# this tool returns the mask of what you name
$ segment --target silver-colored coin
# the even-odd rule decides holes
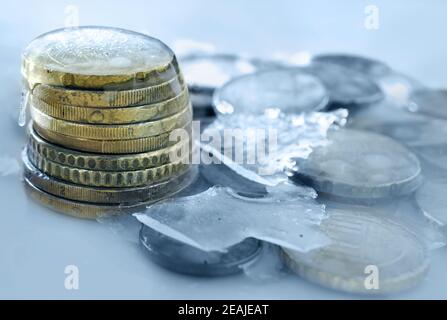
[[[330,207],[327,211],[330,217],[323,221],[320,227],[332,240],[331,244],[323,248],[314,250],[305,255],[283,248],[285,261],[291,270],[306,279],[323,286],[347,292],[370,294],[383,294],[405,290],[417,284],[423,279],[429,268],[429,262],[427,249],[423,242],[407,229],[393,221],[378,216],[372,211],[366,207],[354,206],[347,206],[336,209]]]
[[[374,199],[387,198],[411,193],[420,185],[421,177],[421,167],[418,159],[414,154],[401,144],[387,137],[374,133],[349,129],[342,129],[335,131],[331,131],[328,135],[329,144],[316,148],[310,155],[308,159],[297,159],[298,171],[292,179],[311,186],[320,192],[340,197],[355,199]]]
[[[343,107],[350,108],[368,105],[382,101],[384,99],[384,95],[381,89],[371,77],[343,66],[330,63],[316,62],[302,68],[304,71],[319,78],[326,88],[329,94],[330,100],[328,107],[332,109],[334,108]]]
[[[447,90],[425,90],[421,89],[413,92],[410,97],[410,104],[409,108],[413,111],[415,111],[437,118],[447,119]]]
[[[242,272],[240,266],[256,258],[261,251],[261,242],[255,239],[250,238],[228,248],[226,252],[211,251],[209,252],[199,249],[172,238],[143,225],[140,234],[140,243],[147,253],[151,260],[169,270],[179,273],[200,276],[223,276]],[[182,197],[194,195],[203,192],[212,186],[203,176],[201,171],[195,181],[179,193],[174,197]]]
[[[325,54],[317,55],[311,59],[314,62],[319,62],[330,63],[342,66],[356,71],[374,78],[379,78],[388,75],[392,71],[390,67],[386,64],[380,61],[370,58],[362,56],[349,54],[343,54]]]
[[[441,226],[445,228],[447,221],[447,177],[446,176],[442,177],[439,177],[425,181],[423,185],[419,188],[415,194],[415,198],[418,204],[419,208],[423,211],[425,215],[429,217]]]
[[[440,119],[429,119],[425,117],[414,115],[413,119],[409,119],[396,121],[386,121],[380,124],[375,124],[371,123],[370,125],[365,127],[365,129],[374,131],[386,135],[410,147],[418,147],[422,146],[443,144],[447,143],[447,122]]]
[[[144,225],[143,224],[140,234],[140,243],[147,253],[151,260],[167,269],[178,273],[199,276],[205,276],[212,277],[229,275],[242,272],[241,265],[245,264],[257,257],[261,251],[261,242],[253,238],[249,238],[239,243],[228,248],[226,252],[221,252],[213,251],[209,252],[198,249],[162,234]]]
[[[319,79],[312,75],[303,71],[301,68],[296,68],[284,69],[286,68],[259,72],[252,74],[239,77],[229,81],[214,93],[213,100],[213,105],[218,116],[223,116],[231,114],[256,114],[260,115],[281,112],[288,114],[297,114],[308,111],[317,111],[325,108],[328,102],[328,95],[324,86]]]

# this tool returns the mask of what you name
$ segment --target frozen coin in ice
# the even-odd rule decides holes
[[[418,159],[414,154],[401,144],[385,136],[370,132],[348,129],[342,129],[328,132],[328,144],[314,149],[308,159],[297,159],[298,170],[293,179],[298,182],[306,184],[323,193],[344,198],[357,199],[375,199],[392,197],[411,193],[419,186],[421,178],[421,167]]]
[[[58,29],[44,34],[33,40],[23,52],[22,61],[22,73],[32,88],[36,84],[44,84],[57,86],[104,90],[119,89],[158,85],[174,78],[180,74],[177,61],[172,50],[159,40],[137,32],[117,28],[93,26],[78,27]]]
[[[357,55],[349,54],[323,54],[317,55],[313,57],[312,61],[317,62],[321,62],[330,63],[342,66],[356,71],[367,75],[371,77],[377,78],[385,76],[391,72],[391,68],[386,64],[380,61],[367,57]]]
[[[365,127],[365,129],[371,130],[388,136],[410,147],[415,147],[431,145],[444,144],[447,142],[447,121],[441,119],[437,119],[414,115],[413,114],[413,119],[398,120],[388,121],[378,124],[371,123],[370,125]]]
[[[284,249],[284,260],[291,270],[306,279],[326,287],[347,292],[369,294],[384,294],[408,289],[419,283],[423,279],[429,268],[429,262],[427,249],[424,243],[405,227],[393,221],[377,215],[369,207],[355,206],[346,206],[341,208],[326,208],[329,218],[323,221],[320,227],[332,241],[328,246],[314,250],[306,254],[299,253],[289,249]]]
[[[385,95],[393,101],[403,106],[408,100],[409,95],[412,90],[421,86],[418,82],[408,76],[392,70],[388,65],[383,62],[367,57],[349,54],[322,54],[314,57],[313,62],[318,63],[318,62],[335,64],[357,72],[369,77],[371,79],[379,86]]]
[[[212,251],[204,251],[181,242],[143,225],[140,231],[140,242],[143,247],[151,259],[156,263],[167,269],[178,273],[199,276],[220,276],[229,275],[242,272],[241,266],[254,259],[261,252],[261,242],[257,240],[250,238],[228,248],[226,252]]]
[[[290,194],[279,196],[274,192],[260,198],[248,197],[239,194],[230,189],[215,186],[201,193],[186,197],[170,199],[149,207],[146,211],[133,215],[143,224],[181,242],[205,251],[224,251],[228,248],[239,243],[248,238],[254,238],[300,251],[308,251],[326,244],[328,239],[316,227],[326,216],[322,205],[317,203],[315,199],[306,195],[305,190],[286,188],[286,192],[294,192],[297,196],[292,198]],[[304,196],[299,196],[304,192]]]
[[[231,80],[215,91],[213,98],[213,105],[218,116],[222,116],[234,114],[267,115],[271,117],[277,117],[281,112],[287,114],[299,114],[303,112],[316,111],[325,108],[328,102],[328,96],[325,88],[319,79],[312,75],[303,71],[301,68],[284,68],[279,69],[263,71],[248,75],[241,76]]]
[[[413,92],[410,97],[410,110],[418,112],[430,116],[437,118],[447,119],[447,90],[422,90],[422,89]]]
[[[419,188],[415,194],[415,198],[420,208],[424,213],[426,215],[436,222],[441,226],[445,228],[447,221],[447,176],[426,180],[423,185]]]
[[[261,250],[261,242],[251,238],[229,247],[226,252],[212,251],[208,251],[202,250],[187,244],[163,234],[143,225],[140,234],[140,242],[152,260],[163,267],[172,271],[185,274],[200,276],[222,276],[237,273],[242,271],[240,266],[254,259]],[[185,189],[174,197],[180,198],[200,193],[205,191],[212,185],[204,179],[200,172],[196,180]]]
[[[302,68],[305,72],[309,73],[319,78],[326,88],[329,94],[329,104],[328,108],[332,109],[341,107],[352,108],[368,105],[379,102],[384,99],[384,95],[381,89],[371,77],[343,66],[330,63],[316,62]]]
[[[247,58],[231,54],[192,54],[181,58],[182,69],[191,95],[192,102],[194,107],[203,108],[212,107],[212,95],[215,89],[221,86],[226,82],[233,78],[238,76],[255,72],[259,70],[268,69],[278,67],[277,63],[270,61],[265,61]]]

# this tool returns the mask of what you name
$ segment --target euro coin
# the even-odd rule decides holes
[[[349,129],[342,129],[329,132],[327,145],[316,147],[307,159],[297,159],[297,172],[293,178],[296,181],[310,186],[323,193],[343,198],[360,199],[373,199],[388,198],[408,194],[414,191],[421,184],[421,168],[418,158],[409,150],[399,143],[387,137],[374,133]]]
[[[383,100],[385,96],[375,80],[366,75],[343,66],[330,63],[316,62],[302,68],[303,71],[316,77],[323,83],[329,94],[329,100],[328,109],[342,108],[348,108],[352,111],[357,109],[358,107],[362,107],[377,103]]]
[[[159,135],[165,133],[170,132],[175,129],[181,128],[191,122],[192,118],[192,111],[189,105],[180,112],[172,116],[158,120],[153,121],[122,125],[90,124],[81,124],[58,119],[51,117],[32,107],[31,108],[31,116],[34,122],[44,129],[54,132],[74,137],[87,139],[100,140],[127,140]]]
[[[37,123],[33,123],[33,127],[37,133],[47,141],[73,149],[82,151],[106,154],[121,154],[138,153],[162,149],[172,145],[179,141],[178,139],[172,140],[173,138],[170,132],[164,133],[160,135],[136,139],[122,140],[101,140],[85,139],[66,135],[42,128]],[[191,130],[190,123],[180,129],[184,130],[191,136]]]
[[[24,176],[28,181],[41,190],[45,192],[65,199],[92,203],[103,204],[129,205],[144,201],[155,200],[161,199],[175,194],[191,184],[197,174],[195,170],[191,169],[175,178],[154,185],[131,188],[101,188],[84,186],[66,182],[62,180],[51,177],[38,170],[30,161],[27,154],[25,152],[22,158],[24,165]]]
[[[73,106],[43,101],[36,97],[33,98],[32,104],[36,109],[49,116],[59,119],[74,122],[93,124],[125,124],[152,121],[171,116],[179,112],[189,104],[189,97],[186,89],[177,96],[171,99],[162,102],[140,106],[130,107],[100,108]]]
[[[177,75],[179,71],[176,59],[172,51],[164,44],[158,40],[142,34],[127,30],[108,27],[87,26],[59,29],[43,34],[32,41],[23,52],[22,59],[22,73],[32,87],[35,84],[46,84],[54,86],[84,88],[88,89],[119,88],[155,85],[166,81]]]
[[[113,90],[83,90],[50,86],[43,84],[38,84],[31,89],[32,96],[48,103],[64,104],[74,106],[103,108],[135,106],[156,103],[171,99],[179,95],[185,88],[182,76],[180,75],[172,79],[159,85],[129,90],[123,90],[119,91]]]
[[[189,141],[181,141],[163,149],[143,153],[116,155],[104,155],[93,153],[87,153],[61,147],[48,142],[40,137],[31,126],[29,126],[28,141],[28,148],[33,152],[51,161],[64,165],[76,168],[92,170],[115,171],[127,171],[144,169],[158,166],[169,163],[171,158],[175,156],[181,158],[183,152],[189,152]]]
[[[218,116],[222,116],[234,114],[252,114],[262,115],[268,113],[279,111],[288,114],[297,114],[309,111],[317,111],[326,107],[328,100],[328,96],[324,86],[318,78],[302,71],[299,67],[290,69],[282,69],[268,70],[235,78],[226,83],[215,92],[213,98],[213,104],[215,111]]]
[[[372,211],[365,207],[356,206],[346,207],[340,208],[331,208],[327,210],[329,217],[323,221],[320,227],[332,241],[328,246],[314,250],[305,254],[283,248],[285,261],[290,269],[303,278],[326,287],[347,292],[369,294],[382,294],[400,291],[413,287],[423,279],[429,268],[429,261],[427,249],[423,242],[410,231],[396,222],[378,216]]]
[[[44,206],[54,211],[78,218],[87,219],[96,219],[109,216],[124,214],[135,213],[146,209],[147,206],[157,201],[152,200],[129,205],[106,205],[94,204],[69,200],[52,195],[41,190],[35,186],[26,178],[24,180],[25,187],[27,192],[30,197]]]
[[[228,248],[225,252],[209,251],[204,251],[167,236],[152,229],[142,224],[139,237],[141,245],[151,260],[163,267],[174,272],[184,274],[203,277],[212,277],[229,275],[242,272],[241,266],[255,259],[261,251],[262,246],[260,241],[252,238],[249,238]]]
[[[188,156],[175,163],[169,163],[158,167],[131,171],[122,171],[118,172],[112,171],[90,170],[74,168],[50,161],[40,155],[28,150],[28,156],[34,166],[41,171],[48,175],[71,183],[90,186],[103,187],[131,187],[148,185],[164,181],[177,176],[187,171],[189,167],[189,160]]]

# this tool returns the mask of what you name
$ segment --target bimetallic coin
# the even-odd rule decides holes
[[[54,103],[75,106],[100,108],[123,107],[143,105],[161,102],[171,99],[179,95],[185,88],[183,79],[180,73],[180,75],[168,81],[158,85],[130,90],[120,90],[122,91],[110,90],[102,91],[69,89],[60,87],[51,86],[43,84],[38,84],[31,88],[31,94],[37,98],[48,103]]]
[[[96,124],[125,124],[143,122],[156,120],[174,115],[184,109],[189,103],[188,91],[185,89],[181,94],[169,100],[157,103],[146,105],[131,107],[100,108],[73,106],[43,101],[34,96],[32,103],[34,108],[54,118],[74,122]]]
[[[103,204],[129,205],[145,201],[162,199],[175,194],[190,185],[197,175],[197,170],[192,168],[186,172],[174,178],[154,185],[131,188],[101,188],[84,186],[66,182],[49,176],[38,170],[30,161],[26,153],[22,157],[24,165],[24,177],[32,184],[41,190],[45,192],[65,199],[92,203]]]
[[[307,159],[296,159],[298,168],[294,180],[311,186],[319,192],[344,198],[357,199],[371,199],[388,198],[411,193],[421,184],[421,167],[418,159],[414,154],[401,144],[387,137],[374,133],[349,129],[341,129],[327,133],[329,142],[326,146],[316,147]]]
[[[291,69],[281,69],[269,70],[247,75],[241,76],[229,81],[215,92],[213,98],[213,103],[215,111],[218,116],[223,116],[231,114],[259,114],[257,115],[276,113],[280,111],[287,114],[297,114],[309,111],[317,111],[323,109],[328,104],[328,95],[323,85],[320,80],[299,68],[293,68]]]
[[[121,125],[93,124],[81,124],[53,118],[32,107],[31,108],[31,116],[34,122],[44,129],[74,137],[97,140],[125,140],[141,138],[152,136],[156,136],[184,126],[192,121],[192,108],[189,105],[180,112],[172,116],[158,120],[133,124]]]
[[[325,54],[317,55],[311,59],[313,62],[317,62],[330,63],[342,66],[374,78],[378,78],[383,77],[387,75],[392,72],[391,68],[383,62],[367,57],[349,54]]]
[[[291,270],[306,279],[326,287],[347,292],[369,294],[383,294],[405,290],[418,284],[425,276],[429,268],[429,261],[427,249],[423,242],[410,231],[396,222],[378,216],[372,211],[366,207],[354,206],[347,206],[342,208],[327,208],[329,218],[323,221],[320,227],[332,241],[328,246],[303,254],[283,248],[285,261]]]
[[[157,167],[140,170],[114,172],[116,171],[105,171],[80,169],[67,166],[48,160],[40,155],[28,150],[28,156],[34,166],[49,176],[63,180],[71,183],[90,186],[101,187],[131,187],[148,185],[164,181],[177,176],[187,171],[189,167],[189,155],[176,162],[174,162]]]
[[[145,250],[152,261],[167,269],[178,273],[197,276],[210,277],[230,275],[242,272],[241,265],[245,264],[257,257],[261,250],[261,242],[253,238],[249,238],[239,243],[228,248],[226,252],[204,251],[181,242],[156,231],[142,224],[140,232],[140,243]]]
[[[55,145],[46,141],[40,137],[30,125],[28,132],[28,148],[33,152],[49,160],[60,164],[82,169],[110,171],[124,171],[137,170],[155,167],[169,163],[171,158],[176,157],[176,159],[182,157],[182,153],[189,152],[189,141],[181,141],[163,149],[143,153],[116,155],[102,155],[94,153],[88,153],[80,152]]]
[[[37,123],[33,123],[33,127],[39,136],[52,143],[65,146],[76,150],[106,154],[125,154],[146,152],[150,151],[157,150],[171,146],[179,141],[179,139],[173,140],[170,132],[155,136],[137,139],[123,140],[96,140],[79,138],[66,135],[42,128]],[[182,128],[191,136],[191,124],[189,123]]]
[[[409,107],[411,111],[415,111],[436,118],[447,119],[447,90],[426,90],[421,89],[413,92],[410,97],[410,103]]]
[[[164,44],[158,40],[142,34],[127,30],[108,27],[85,26],[79,27],[58,29],[44,34],[33,40],[24,51],[22,57],[22,74],[32,86],[40,83],[56,86],[95,89],[112,88],[132,88],[157,84],[167,81],[177,75],[179,71],[176,59],[172,51]]]

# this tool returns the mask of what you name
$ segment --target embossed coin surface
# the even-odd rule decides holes
[[[158,167],[129,171],[121,171],[117,172],[113,171],[91,170],[74,168],[51,161],[28,149],[28,155],[33,165],[41,171],[50,176],[72,183],[90,186],[103,187],[129,187],[142,186],[157,183],[177,176],[187,171],[189,164],[188,156],[173,163],[169,163]]]
[[[407,289],[419,283],[428,271],[429,261],[427,249],[421,240],[401,225],[378,216],[373,212],[364,207],[356,206],[333,209],[327,209],[329,216],[320,226],[333,242],[324,248],[314,250],[305,255],[283,248],[285,261],[291,270],[306,279],[326,287],[348,292],[372,294],[383,294]]]
[[[142,88],[118,91],[112,90],[105,91],[103,90],[83,90],[59,87],[51,86],[43,84],[39,84],[32,88],[31,94],[37,98],[48,103],[69,105],[74,106],[102,108],[119,107],[136,106],[161,102],[175,97],[185,90],[182,76],[181,75],[161,84]]]
[[[176,140],[172,141],[171,137],[171,133],[164,133],[160,135],[136,139],[120,140],[101,140],[85,139],[66,135],[42,128],[37,123],[33,123],[33,127],[39,135],[49,142],[65,146],[71,149],[104,154],[123,154],[138,153],[162,149],[174,144],[180,140]],[[189,123],[188,125],[182,128],[189,133],[192,131]]]
[[[369,132],[350,129],[342,129],[335,131],[331,131],[328,135],[329,144],[315,148],[308,159],[297,159],[298,171],[294,178],[300,182],[314,187],[317,191],[332,195],[349,198],[366,199],[385,198],[407,194],[413,192],[421,183],[421,169],[419,161],[415,155],[401,144],[385,136]]]
[[[43,101],[36,97],[33,97],[32,105],[41,112],[55,118],[73,122],[96,124],[125,124],[134,123],[157,120],[162,118],[171,116],[185,108],[189,103],[189,96],[186,88],[180,95],[165,101],[146,105],[130,107],[124,107],[102,108],[74,106],[69,105]]]
[[[144,201],[155,200],[161,199],[174,194],[182,190],[186,187],[195,179],[197,170],[193,168],[175,178],[159,183],[147,186],[128,188],[102,188],[85,186],[71,183],[55,178],[48,176],[36,168],[30,161],[26,152],[24,152],[22,159],[24,166],[24,176],[28,181],[41,190],[45,192],[65,199],[91,203],[104,204],[129,205]]]
[[[32,152],[36,153],[49,160],[60,164],[82,169],[112,171],[139,170],[159,166],[170,162],[170,158],[177,157],[181,157],[183,152],[189,153],[189,141],[184,141],[178,142],[166,148],[154,151],[133,154],[113,155],[115,154],[104,155],[92,153],[81,152],[66,148],[50,143],[39,136],[31,126],[29,126],[29,138],[28,147]]]
[[[29,179],[25,178],[24,181],[25,187],[28,194],[31,198],[48,208],[57,212],[66,214],[77,218],[88,219],[96,219],[109,216],[124,214],[135,213],[146,209],[146,206],[155,202],[154,200],[127,205],[107,205],[95,204],[84,202],[68,200],[60,197],[55,196],[43,191],[34,185]]]
[[[141,138],[152,136],[156,136],[165,133],[170,132],[175,129],[181,128],[191,122],[192,118],[192,108],[189,105],[178,113],[166,118],[152,121],[129,124],[114,125],[102,124],[83,124],[57,119],[47,115],[31,106],[31,116],[34,122],[38,124],[41,128],[49,130],[58,133],[78,138],[98,140],[125,140]]]

